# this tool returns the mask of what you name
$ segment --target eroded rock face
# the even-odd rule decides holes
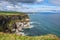
[[[31,25],[29,24],[30,20],[27,14],[22,15],[24,14],[20,15],[0,15],[0,28],[1,30],[0,31],[12,33],[18,32],[22,31],[22,28],[27,28]]]

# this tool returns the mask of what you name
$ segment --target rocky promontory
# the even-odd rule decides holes
[[[0,12],[0,32],[4,32],[13,33],[21,32],[23,28],[29,28],[30,26],[30,20],[28,15],[24,13],[20,13],[8,12]]]

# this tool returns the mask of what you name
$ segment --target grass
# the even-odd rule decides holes
[[[0,40],[60,40],[60,37],[59,39],[56,35],[48,34],[50,35],[38,36],[24,36],[13,34],[4,33],[0,32]]]
[[[18,15],[21,14],[19,15],[24,14],[26,13],[18,12],[0,12],[0,15]]]

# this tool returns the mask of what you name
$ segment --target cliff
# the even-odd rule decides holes
[[[0,31],[5,32],[13,33],[18,32],[19,32],[23,29],[21,28],[27,28],[31,25],[29,23],[30,21],[29,16],[27,14],[23,13],[15,12],[17,13],[13,12],[0,12]]]

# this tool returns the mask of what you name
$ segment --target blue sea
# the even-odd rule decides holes
[[[52,34],[56,35],[60,37],[60,14],[58,13],[36,13],[34,14],[27,14],[29,15],[32,28],[26,29],[24,31],[25,34],[29,36],[38,36],[43,35]]]

